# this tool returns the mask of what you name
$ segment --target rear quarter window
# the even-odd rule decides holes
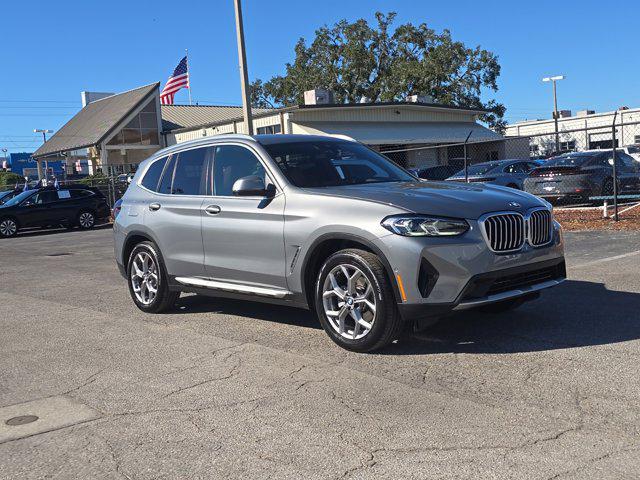
[[[167,157],[165,157],[160,159],[153,162],[146,171],[144,176],[141,182],[141,185],[148,189],[153,191],[157,191],[159,182]]]

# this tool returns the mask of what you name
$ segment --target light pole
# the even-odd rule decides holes
[[[3,148],[2,150],[3,154],[3,164],[2,166],[3,170],[7,168],[8,168],[7,155],[7,148]]]
[[[557,75],[559,76],[546,77],[541,80],[544,82],[552,82],[553,88],[554,106],[554,110],[553,117],[554,115],[555,133],[555,153],[559,155],[560,148],[559,143],[558,116],[557,96],[556,87],[556,83],[557,81],[565,79],[565,75]]]
[[[243,106],[243,111],[245,132],[249,135],[253,135],[253,126],[250,103],[250,90],[248,80],[248,74],[246,66],[246,56],[242,15],[241,0],[234,0],[237,39],[239,63]]]
[[[42,133],[44,142],[46,145],[47,140],[46,135],[48,133],[53,133],[53,130],[45,129],[34,129],[33,132],[36,133]],[[37,160],[38,174],[39,180],[43,179],[41,163]],[[46,177],[48,170],[48,162],[45,156],[45,184],[46,182]]]

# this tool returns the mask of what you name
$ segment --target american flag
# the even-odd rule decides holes
[[[173,105],[175,93],[182,88],[189,88],[189,77],[187,59],[186,55],[179,63],[165,85],[160,95],[161,104],[166,105]]]

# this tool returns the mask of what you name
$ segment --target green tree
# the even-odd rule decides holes
[[[296,44],[294,62],[285,64],[285,75],[278,75],[265,82],[258,79],[252,83],[252,104],[257,107],[286,106],[303,103],[303,91],[315,88],[325,88],[334,92],[336,103],[357,102],[363,95],[374,101],[404,100],[409,94],[432,95],[434,102],[488,110],[481,118],[495,129],[502,130],[505,124],[503,118],[505,107],[494,100],[483,101],[484,93],[497,91],[500,68],[496,55],[477,46],[473,48],[453,39],[448,29],[439,34],[425,24],[415,25],[408,23],[392,28],[396,13],[377,13],[375,27],[362,18],[352,23],[342,19],[332,27],[325,26],[318,29],[310,46],[302,37]]]
[[[24,183],[24,177],[12,172],[6,171],[0,171],[0,189],[5,189],[8,187],[13,187],[17,184]]]

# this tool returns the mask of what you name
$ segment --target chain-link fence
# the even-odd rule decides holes
[[[615,125],[612,117],[608,122],[582,128],[565,128],[556,132],[532,132],[525,136],[507,136],[502,140],[474,141],[472,134],[466,142],[435,145],[417,145],[405,146],[383,145],[378,149],[395,162],[424,179],[477,183],[482,182],[523,190],[546,199],[555,205],[557,210],[572,208],[585,218],[617,216],[615,212],[628,218],[640,214],[640,208],[633,208],[640,200],[640,121],[621,124],[617,115]]]

